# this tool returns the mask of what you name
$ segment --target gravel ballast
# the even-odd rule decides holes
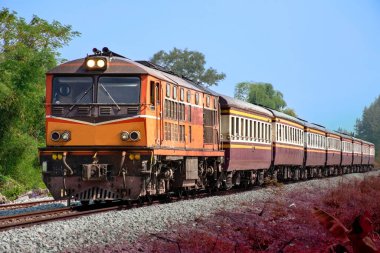
[[[261,203],[266,200],[275,199],[280,187],[269,187],[225,196],[219,196],[145,207],[128,210],[108,212],[64,221],[58,221],[21,229],[16,229],[0,232],[0,252],[54,252],[76,250],[101,245],[112,245],[124,242],[133,242],[142,235],[164,231],[173,225],[190,222],[200,217],[204,218],[216,212],[223,210],[237,209],[244,203]],[[374,171],[363,174],[351,174],[338,177],[307,181],[293,184],[284,185],[280,189],[285,192],[298,192],[307,196],[307,191],[327,191],[342,182],[347,182],[351,180],[359,180],[369,176],[378,176],[380,171]]]

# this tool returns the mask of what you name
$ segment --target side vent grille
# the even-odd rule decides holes
[[[52,109],[52,113],[55,115],[63,115],[64,111],[64,107],[58,106],[54,106]]]
[[[84,106],[79,106],[77,110],[77,113],[81,115],[88,115],[90,111],[90,107]]]
[[[99,110],[99,114],[102,115],[111,115],[112,108],[110,107],[100,107]]]
[[[138,107],[128,107],[127,112],[129,114],[137,114],[138,112]]]

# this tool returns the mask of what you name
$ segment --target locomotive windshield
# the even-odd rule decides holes
[[[99,104],[138,104],[140,97],[140,79],[137,77],[103,77],[98,78],[97,88],[93,89],[94,83],[94,79],[91,77],[56,77],[53,79],[52,96],[52,104],[65,104],[69,105],[86,104],[98,103]],[[97,94],[96,100],[94,100],[95,96],[93,95],[96,90]]]
[[[53,104],[85,104],[93,102],[92,90],[93,84],[93,79],[90,77],[56,77],[53,81]]]
[[[114,103],[121,104],[125,103],[126,104],[139,104],[140,88],[140,79],[136,77],[100,77],[98,83],[98,91],[97,102],[103,104],[109,104]]]

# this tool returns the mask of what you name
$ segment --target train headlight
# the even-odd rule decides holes
[[[97,60],[96,64],[99,68],[103,68],[105,65],[105,60],[104,59],[101,59]]]
[[[85,61],[85,66],[87,70],[105,70],[107,67],[107,61],[105,57],[87,57]]]
[[[130,154],[129,157],[130,160],[134,160],[134,156],[135,158],[134,154]]]
[[[140,160],[141,157],[140,154],[135,154],[134,157],[135,160]]]
[[[126,141],[129,139],[129,133],[126,131],[122,131],[124,132],[121,132],[120,136],[121,140]]]
[[[140,140],[141,136],[139,131],[132,131],[130,135],[130,139],[133,141],[137,141]]]
[[[51,134],[51,139],[54,141],[59,141],[59,140],[61,136],[59,132],[55,131],[54,130]]]
[[[93,68],[95,65],[95,60],[91,59],[89,59],[88,61],[87,59],[86,66],[89,68]]]
[[[64,141],[69,141],[71,136],[71,133],[68,131],[66,131],[61,134],[61,139]]]
[[[57,155],[57,159],[60,160],[62,160],[63,156],[61,153],[58,153]]]
[[[52,155],[52,159],[55,160],[57,160],[57,154],[53,153]]]

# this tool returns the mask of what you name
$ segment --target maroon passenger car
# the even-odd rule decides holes
[[[272,118],[272,114],[268,109],[226,96],[221,96],[220,98],[222,129],[221,128],[222,138],[222,144],[225,151],[225,162],[224,166],[227,171],[242,170],[256,170],[269,169],[271,164],[272,156],[272,150],[271,146],[272,138],[272,128],[271,124]]]
[[[327,153],[326,166],[333,167],[340,166],[341,162],[341,137],[337,134],[334,132],[327,130],[326,129],[327,135]]]
[[[326,163],[326,132],[325,128],[315,124],[307,123],[305,125],[305,139],[306,137],[305,146],[305,167],[312,168],[321,168],[325,167]]]
[[[352,152],[353,148],[353,144],[352,137],[341,133],[338,134],[341,136],[342,146],[342,157],[341,166],[344,167],[351,167],[352,165],[353,157]]]

